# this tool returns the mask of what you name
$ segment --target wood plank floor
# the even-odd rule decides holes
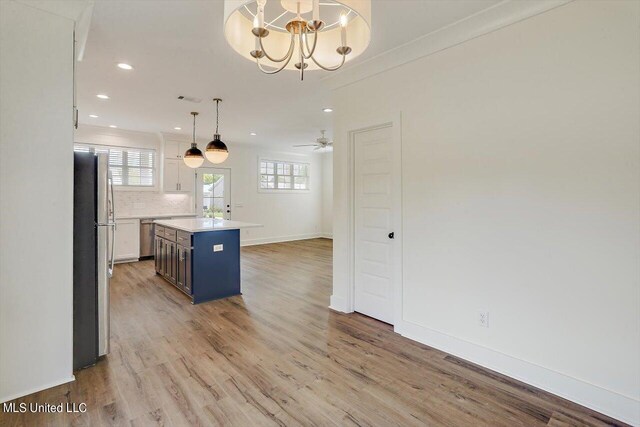
[[[614,420],[557,397],[394,334],[390,326],[358,314],[346,315],[328,311],[332,271],[332,241],[320,239],[242,248],[243,295],[193,306],[181,293],[155,275],[152,261],[118,265],[112,283],[112,353],[95,367],[76,372],[76,381],[22,398],[16,402],[58,403],[63,402],[87,403],[88,412],[81,414],[0,414],[1,426],[115,425],[232,426],[479,426],[589,426],[622,425]]]

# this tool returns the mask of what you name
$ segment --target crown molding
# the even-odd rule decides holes
[[[62,0],[14,0],[18,3],[49,13],[69,19],[77,22],[81,20],[87,8],[93,9],[95,0],[78,0],[74,1]]]
[[[537,0],[533,1],[505,0],[497,4],[444,27],[357,64],[322,79],[329,89],[335,90],[380,73],[441,51],[516,23],[564,5],[574,0]]]

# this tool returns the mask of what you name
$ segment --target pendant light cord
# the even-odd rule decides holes
[[[193,117],[193,134],[192,147],[195,147],[196,145],[196,116],[200,113],[196,112],[191,112],[191,114]]]
[[[216,134],[219,134],[218,128],[219,126],[219,104],[220,100],[218,99],[216,99]]]

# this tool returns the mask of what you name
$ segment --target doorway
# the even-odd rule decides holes
[[[389,123],[359,130],[351,133],[353,164],[352,184],[353,200],[353,310],[390,324],[395,324],[395,318],[400,302],[401,294],[398,290],[401,282],[401,246],[400,242],[401,188],[399,154],[399,143],[393,123]]]
[[[231,173],[230,169],[218,168],[199,168],[196,173],[196,212],[199,217],[231,220],[230,185],[230,179]]]

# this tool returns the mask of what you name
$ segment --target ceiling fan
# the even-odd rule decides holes
[[[312,144],[308,144],[294,145],[294,147],[304,147],[311,146],[315,147],[313,151],[324,150],[331,150],[333,145],[333,141],[329,141],[325,136],[325,130],[321,130],[321,137],[317,138],[315,143]]]

